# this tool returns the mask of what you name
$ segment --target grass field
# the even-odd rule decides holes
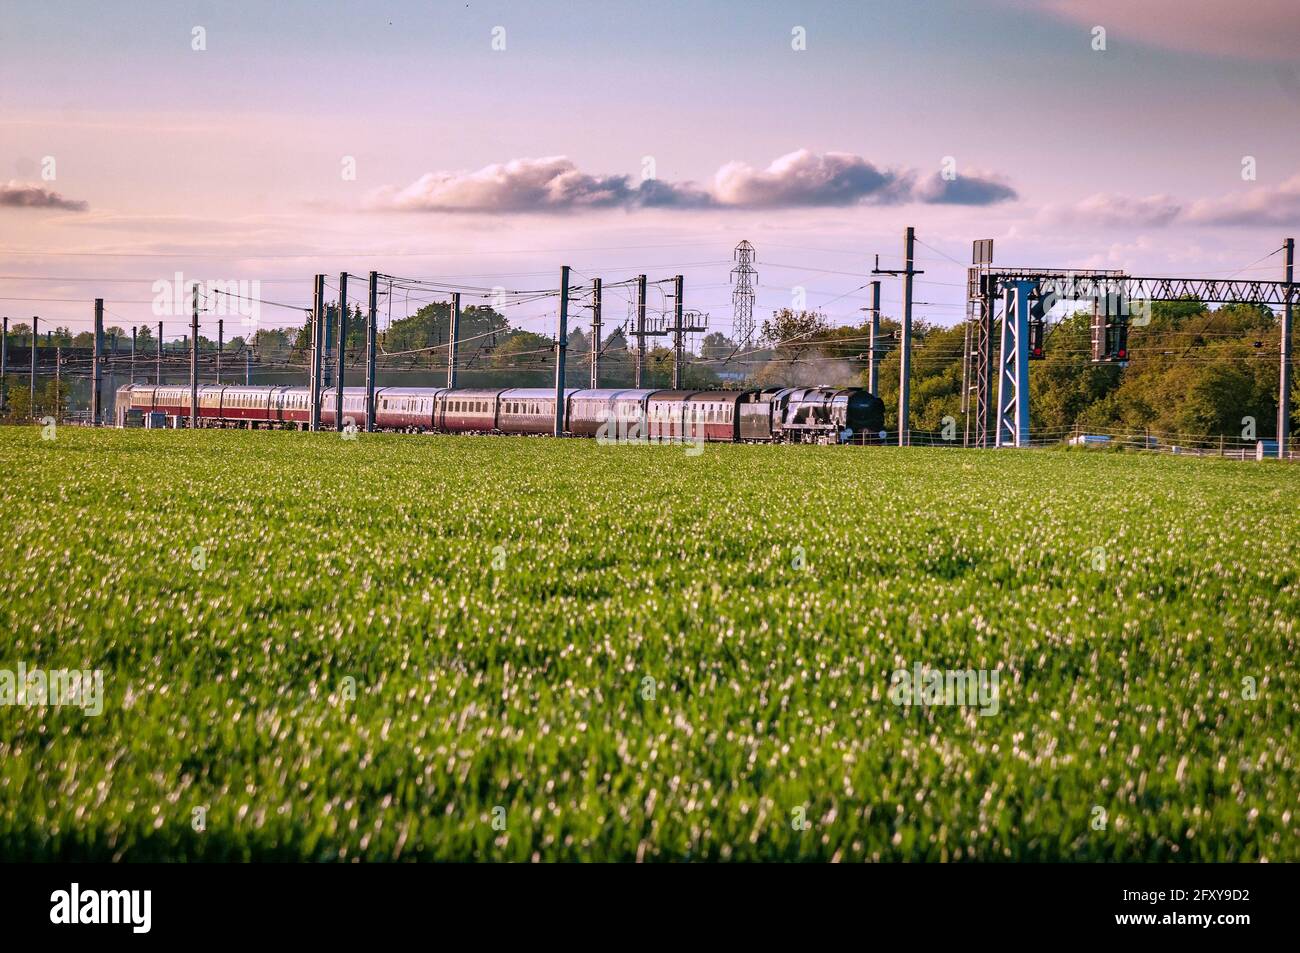
[[[1300,468],[1279,465],[1090,453],[716,446],[690,457],[679,447],[615,447],[577,440],[78,430],[66,426],[49,442],[34,428],[0,428],[5,526],[0,543],[0,667],[102,669],[103,711],[19,705],[0,708],[0,857],[7,859],[859,859],[1300,860],[1300,677]],[[891,673],[920,666],[999,673],[997,713],[955,705],[895,705]]]

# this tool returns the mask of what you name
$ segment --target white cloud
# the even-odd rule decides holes
[[[1143,197],[1132,197],[1111,193],[1097,193],[1074,203],[1047,205],[1040,213],[1040,219],[1114,227],[1153,227],[1171,224],[1182,214],[1183,208],[1179,201],[1167,195],[1154,195]]]
[[[726,209],[775,209],[890,204],[912,201],[954,205],[988,205],[1016,198],[1015,190],[995,176],[972,175],[938,185],[928,180],[919,188],[914,187],[916,172],[882,170],[860,155],[836,152],[817,154],[804,148],[780,157],[761,170],[742,162],[728,162],[716,172],[707,191],[691,183],[652,179],[636,182],[628,175],[585,173],[566,157],[522,158],[468,172],[429,172],[404,188],[388,186],[371,194],[368,204],[377,209],[480,213],[557,213],[601,208]]]
[[[570,159],[558,157],[524,158],[491,165],[469,173],[428,172],[404,189],[383,188],[371,197],[372,205],[401,210],[464,212],[553,212],[641,205],[667,206],[690,203],[696,196],[689,188],[651,181],[634,186],[627,175],[597,176],[581,172]]]
[[[1217,199],[1196,201],[1187,208],[1185,215],[1187,222],[1195,224],[1294,227],[1300,220],[1300,173],[1277,186],[1256,186],[1245,192]]]
[[[1070,205],[1046,205],[1039,213],[1040,220],[1118,227],[1161,227],[1170,225],[1207,226],[1265,226],[1292,227],[1300,220],[1300,174],[1276,186],[1256,185],[1246,190],[1211,199],[1201,199],[1188,202],[1163,194],[1143,197],[1131,197],[1113,193],[1098,193]]]
[[[1017,193],[999,174],[974,170],[946,180],[940,173],[935,173],[919,184],[914,190],[914,196],[920,201],[931,204],[986,206],[1019,198]]]
[[[865,200],[894,201],[899,200],[900,177],[894,173],[879,170],[863,157],[848,153],[835,152],[816,154],[805,148],[775,159],[766,169],[757,170],[742,162],[729,162],[719,169],[713,178],[713,193],[720,204],[733,207],[765,208],[851,205]]]

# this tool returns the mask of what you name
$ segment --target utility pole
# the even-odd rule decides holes
[[[1280,350],[1280,383],[1277,434],[1279,459],[1285,459],[1290,431],[1290,409],[1293,367],[1292,354],[1293,306],[1293,273],[1295,242],[1294,238],[1286,238],[1284,242],[1284,263],[1285,301],[1282,318]]]
[[[192,293],[192,313],[190,343],[190,428],[197,428],[198,424],[198,339],[199,285],[195,282]]]
[[[156,385],[162,385],[163,345],[163,321],[158,321],[158,334],[156,346]]]
[[[251,386],[252,359],[252,350],[246,344],[245,349],[245,386]]]
[[[335,430],[341,432],[344,427],[343,419],[345,371],[345,358],[348,316],[347,299],[347,272],[341,272],[339,278],[339,293],[336,344],[337,350],[336,365],[337,369],[335,385]]]
[[[3,319],[3,335],[0,339],[0,412],[7,407],[7,390],[6,383],[8,331],[9,319],[6,315]]]
[[[308,321],[309,340],[308,344],[309,358],[308,379],[309,401],[309,414],[308,429],[314,431],[316,428],[315,399],[316,393],[316,381],[318,358],[316,343],[316,330],[320,305],[319,276],[313,276],[313,307],[310,313]]]
[[[101,389],[103,326],[103,299],[97,297],[94,301],[94,325],[92,363],[91,411],[92,425],[97,427],[101,425],[102,400]]]
[[[115,393],[116,379],[114,373],[114,369],[116,366],[116,354],[117,334],[115,330],[109,337],[111,343],[110,347],[109,360],[107,365],[108,389],[110,393]]]
[[[873,280],[871,284],[871,294],[869,340],[868,389],[871,394],[878,396],[878,378],[879,360],[878,343],[880,328],[880,280]]]
[[[218,349],[217,349],[215,370],[216,378],[216,383],[219,387],[221,383],[221,369],[222,357],[224,346],[224,319],[218,319]]]
[[[962,397],[960,406],[964,418],[963,447],[968,447],[970,442],[970,391],[969,378],[971,359],[971,344],[973,325],[969,318],[964,323],[962,363]]]
[[[878,265],[873,269],[873,274],[902,275],[904,280],[903,291],[903,313],[900,340],[900,367],[898,429],[898,446],[906,446],[910,441],[910,422],[909,415],[912,324],[913,280],[915,275],[925,273],[914,269],[914,227],[907,226],[904,235],[904,257],[905,267],[901,269],[880,269]]]
[[[38,317],[32,316],[32,334],[30,359],[29,404],[29,412],[35,417],[35,398],[37,366]]]
[[[593,294],[592,313],[590,387],[594,389],[599,389],[599,363],[602,327],[602,279],[598,277],[593,279]]]
[[[643,373],[644,365],[647,276],[643,274],[637,277],[636,328],[635,334],[637,342],[635,357],[635,387],[639,389],[643,387]]]
[[[461,296],[459,292],[452,292],[449,310],[450,340],[449,345],[447,381],[448,389],[456,387],[456,368],[461,310]]]
[[[54,416],[57,422],[62,419],[61,406],[61,345],[56,346],[55,391],[55,399]]]
[[[672,389],[681,389],[681,371],[683,344],[682,322],[683,312],[683,275],[676,275],[674,279],[674,316]]]
[[[561,270],[561,284],[558,323],[558,332],[555,345],[556,362],[555,367],[555,409],[553,435],[559,437],[563,435],[564,417],[565,365],[567,342],[567,319],[568,315],[570,266],[564,265]]]
[[[321,376],[321,383],[320,387],[322,408],[324,399],[324,391],[331,386],[331,372],[332,348],[334,331],[333,324],[335,317],[334,307],[325,300],[327,290],[323,285],[322,294],[322,348],[319,363],[319,368]]]
[[[320,429],[321,386],[323,358],[324,290],[324,274],[317,274],[314,281],[314,304],[312,324],[312,356],[311,367],[309,429],[314,432]]]
[[[133,325],[131,331],[132,335],[132,339],[130,359],[130,381],[133,386],[135,382],[137,335],[137,326]]]
[[[370,271],[369,278],[367,341],[366,390],[366,432],[373,432],[375,428],[376,353],[377,337],[377,313],[378,271]]]

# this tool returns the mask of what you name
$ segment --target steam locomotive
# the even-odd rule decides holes
[[[861,388],[798,387],[745,390],[565,389],[563,400],[562,432],[576,436],[670,441],[688,439],[727,442],[860,443],[879,442],[884,425],[884,402]],[[553,434],[556,417],[556,392],[550,388],[458,389],[413,387],[380,387],[375,390],[375,428],[388,431],[500,434]],[[199,426],[228,426],[305,428],[310,422],[310,391],[306,388],[282,386],[201,386],[198,392]],[[189,423],[191,394],[188,386],[132,384],[117,389],[116,416],[118,426],[134,425],[146,419],[169,421],[177,427]],[[343,426],[363,429],[366,416],[366,389],[346,386],[343,390]],[[320,418],[323,429],[337,429],[335,389],[323,389]]]

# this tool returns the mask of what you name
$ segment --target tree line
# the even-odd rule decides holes
[[[1030,362],[1031,425],[1036,432],[1055,433],[1072,429],[1170,433],[1199,438],[1267,439],[1276,436],[1279,320],[1267,306],[1243,304],[1210,309],[1198,301],[1154,302],[1148,323],[1129,328],[1130,359],[1125,365],[1091,363],[1091,315],[1080,311],[1048,325],[1044,360]],[[868,324],[833,327],[821,313],[781,309],[763,322],[759,341],[741,345],[719,331],[707,334],[687,357],[682,382],[691,389],[817,385],[866,386],[870,351]],[[490,305],[462,309],[458,349],[458,375],[464,386],[549,386],[554,380],[554,338],[514,326]],[[914,431],[941,432],[948,417],[962,422],[964,324],[946,328],[919,319],[913,322],[911,425]],[[450,304],[437,301],[393,322],[379,337],[380,366],[387,371],[402,370],[409,383],[435,383],[444,378],[450,337]],[[310,343],[310,323],[295,329],[259,329],[249,340],[261,367],[305,365]],[[897,429],[899,322],[885,315],[878,334],[879,394],[886,406],[886,429]],[[622,323],[608,322],[601,343],[601,384],[608,387],[632,387],[635,358]],[[585,387],[590,379],[591,331],[576,325],[568,334],[566,386]],[[649,338],[642,386],[669,387],[673,357],[669,337]],[[365,319],[359,305],[351,314],[347,335],[348,362],[356,364],[365,352]],[[68,381],[55,393],[52,380],[38,388],[36,414],[67,410]],[[60,327],[49,333],[50,345],[90,347],[94,336]],[[8,387],[10,416],[31,419],[26,388]],[[147,326],[137,329],[137,357],[157,352],[155,337]],[[11,326],[10,345],[31,345],[31,325]],[[116,333],[118,355],[129,349],[130,333],[116,327],[105,329],[106,342]],[[238,335],[225,344],[232,362],[246,344]],[[200,350],[215,351],[216,342],[200,335]],[[1299,389],[1292,398],[1293,421],[1300,412]]]

